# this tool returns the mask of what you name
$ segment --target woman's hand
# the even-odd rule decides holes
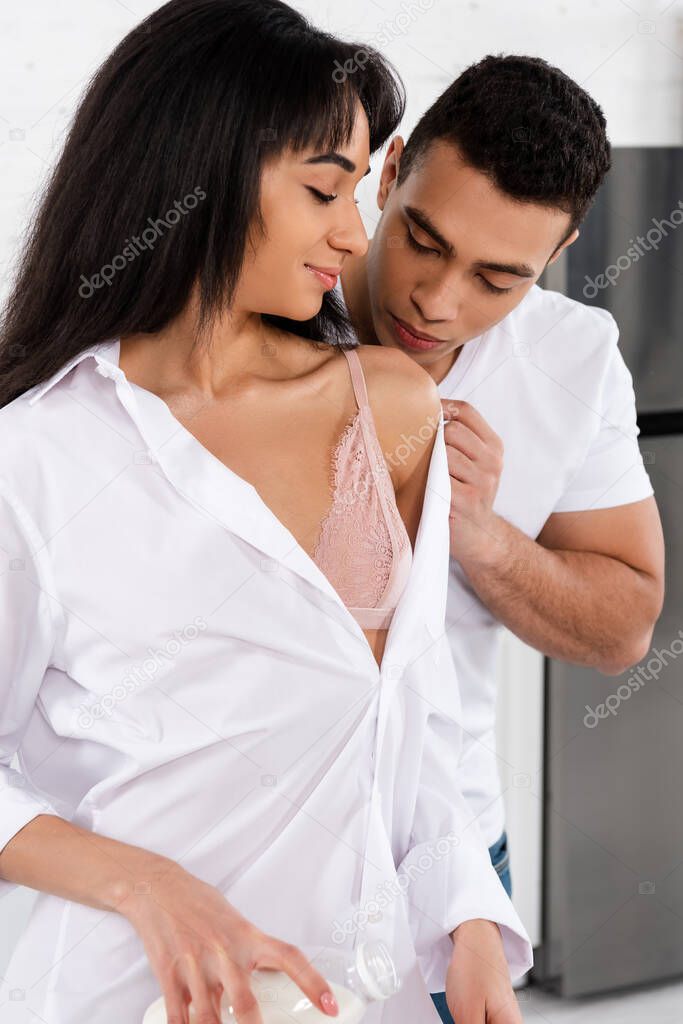
[[[238,1024],[262,1024],[262,1018],[249,983],[250,972],[257,968],[272,968],[286,972],[317,1008],[333,1016],[337,1016],[338,1008],[327,982],[312,966],[300,950],[261,931],[247,920],[227,901],[219,890],[188,872],[172,860],[156,857],[143,882],[116,902],[116,910],[129,920],[142,939],[152,968],[160,984],[165,1000],[168,1024],[189,1024],[188,1001],[192,1003],[194,1024],[220,1024],[220,1004],[223,990]]]
[[[512,986],[499,928],[494,922],[483,920],[472,920],[462,923],[453,933],[454,948],[446,979],[446,999],[450,1012],[457,1024],[522,1024],[522,1018]]]

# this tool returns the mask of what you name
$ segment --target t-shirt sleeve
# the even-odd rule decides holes
[[[639,429],[637,425],[635,396],[632,376],[617,344],[617,327],[612,319],[613,336],[611,340],[610,356],[603,382],[600,407],[596,411],[594,434],[583,461],[554,508],[554,512],[578,511],[613,507],[643,500],[654,493],[638,444]]]

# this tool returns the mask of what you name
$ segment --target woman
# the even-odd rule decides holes
[[[215,1022],[224,991],[240,1024],[260,1024],[248,979],[255,966],[284,969],[324,1013],[336,1014],[326,982],[303,951],[375,935],[389,942],[405,982],[386,1007],[387,1020],[438,1020],[427,987],[443,988],[455,929],[474,917],[499,922],[512,975],[530,965],[529,943],[476,834],[450,792],[458,758],[457,689],[443,639],[448,537],[448,481],[438,395],[428,375],[398,353],[355,351],[330,292],[343,261],[368,244],[352,194],[373,153],[395,129],[403,109],[402,92],[380,55],[319,33],[279,0],[172,0],[128,36],[99,71],[86,94],[38,215],[4,320],[0,359],[2,548],[0,718],[5,786],[0,792],[0,885],[27,884],[40,892],[0,991],[4,1020],[78,1024],[136,1023],[161,990],[171,1022]],[[337,65],[353,68],[341,84],[332,77]],[[8,767],[17,750],[22,774]]]

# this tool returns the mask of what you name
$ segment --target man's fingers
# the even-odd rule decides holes
[[[480,413],[469,403],[465,401],[449,399],[442,399],[442,406],[445,420],[454,419],[466,425],[485,443],[503,444],[501,439]]]
[[[446,422],[444,432],[444,439],[447,446],[452,446],[461,451],[471,459],[482,458],[486,452],[486,447],[483,441],[465,424],[460,420]]]
[[[448,470],[451,478],[461,482],[472,486],[481,483],[481,473],[475,463],[469,458],[461,452],[450,446],[446,448]]]

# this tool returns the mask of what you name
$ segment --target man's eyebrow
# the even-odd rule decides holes
[[[356,171],[356,164],[341,154],[334,152],[329,152],[305,159],[304,163],[309,164],[330,163],[338,165],[347,172],[352,173]],[[370,173],[371,169],[369,165],[364,175],[365,176]]]
[[[436,242],[444,249],[449,256],[455,256],[455,247],[449,242],[445,238],[432,222],[425,212],[409,205],[405,205],[403,209],[410,219],[412,220]]]
[[[479,269],[486,269],[492,272],[509,274],[525,278],[536,277],[536,272],[527,264],[508,264],[485,261],[478,261],[473,265]]]
[[[404,211],[413,221],[451,256],[455,256],[455,247],[449,242],[445,238],[432,222],[424,211],[411,206],[405,206]],[[484,269],[499,273],[506,273],[525,278],[535,277],[536,273],[530,265],[524,263],[520,264],[514,264],[500,263],[483,260],[473,264],[478,269]]]

